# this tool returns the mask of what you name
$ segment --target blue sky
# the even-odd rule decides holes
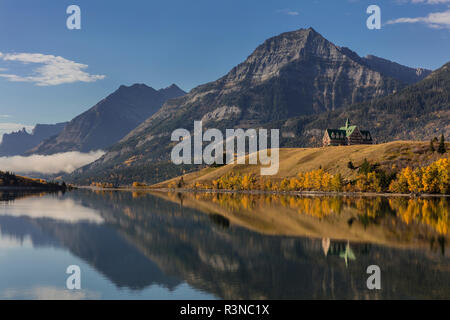
[[[436,69],[450,60],[450,0],[392,0],[388,1],[342,0],[281,1],[245,0],[175,0],[155,1],[132,0],[124,1],[98,0],[1,0],[0,6],[0,133],[10,131],[19,126],[66,121],[86,110],[123,84],[144,83],[157,89],[175,83],[185,90],[218,78],[242,61],[264,40],[281,33],[311,26],[335,44],[349,47],[361,55],[374,54],[409,66]],[[66,8],[74,3],[81,8],[82,30],[68,30],[66,26]],[[366,8],[375,3],[382,9],[382,30],[368,30]],[[57,68],[68,77],[62,80],[53,76]]]

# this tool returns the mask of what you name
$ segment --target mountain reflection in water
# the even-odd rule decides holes
[[[202,292],[210,297],[230,299],[379,299],[406,298],[450,298],[450,259],[448,251],[449,202],[447,198],[411,199],[407,198],[301,197],[292,196],[201,193],[193,194],[142,193],[119,191],[103,191],[77,190],[63,194],[42,194],[28,195],[0,194],[0,248],[11,246],[13,239],[20,246],[29,241],[35,252],[44,248],[57,248],[54,254],[63,251],[79,258],[95,270],[94,277],[102,277],[115,284],[107,289],[98,287],[86,280],[86,286],[103,297],[111,290],[120,298],[124,288],[144,295],[139,298],[159,298],[156,287],[172,292],[183,286],[193,289],[178,297],[192,299],[192,292]],[[382,289],[373,291],[366,288],[367,267],[374,264],[379,265],[382,273]],[[0,253],[0,278],[9,279],[8,290],[15,289],[14,279],[21,278],[20,269],[5,271]],[[32,288],[43,280],[30,278],[28,286]],[[1,291],[6,289],[0,282],[0,297],[9,297]],[[46,261],[50,267],[56,258]],[[29,254],[27,250],[19,254]]]

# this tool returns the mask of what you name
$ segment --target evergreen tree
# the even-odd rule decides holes
[[[178,188],[180,188],[184,187],[185,184],[184,181],[183,177],[181,177],[178,183]]]
[[[439,146],[437,151],[441,154],[444,154],[446,151],[444,136],[445,135],[441,134]]]
[[[351,162],[353,161],[349,161],[347,165],[348,168],[352,170],[356,169],[353,163]]]
[[[430,152],[434,153],[435,149],[434,148],[433,139],[431,139],[430,142],[430,149],[429,147]]]
[[[374,170],[373,166],[369,163],[367,159],[365,158],[363,163],[361,165],[358,170],[358,173],[365,174],[367,174],[373,171]]]

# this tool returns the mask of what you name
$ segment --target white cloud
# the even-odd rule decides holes
[[[431,13],[424,17],[413,17],[415,18],[408,17],[404,17],[388,21],[386,24],[413,23],[423,23],[432,28],[450,28],[450,10],[442,12]]]
[[[19,123],[0,123],[0,143],[1,143],[3,136],[3,134],[8,133],[19,131],[25,128],[26,131],[30,133],[33,130],[34,126],[21,124]],[[9,118],[9,116],[7,115],[0,115],[0,118]]]
[[[25,157],[23,156],[0,157],[0,170],[5,171],[9,171],[19,173],[33,173],[31,172],[46,174],[54,174],[62,172],[69,173],[100,158],[105,152],[100,150],[98,151],[93,151],[88,153],[72,152],[61,153],[50,155],[33,155]]]
[[[64,58],[60,56],[48,55],[37,53],[0,53],[0,59],[6,62],[19,62],[26,65],[29,64],[38,64],[42,65],[34,69],[32,74],[27,76],[22,76],[10,73],[4,73],[0,73],[0,77],[6,78],[8,80],[14,82],[29,82],[34,83],[39,86],[52,86],[66,83],[83,82],[94,82],[105,78],[105,75],[92,75],[82,70],[89,68],[88,65],[75,62]],[[5,71],[4,69],[0,69],[1,72]]]
[[[71,199],[63,199],[51,197],[32,197],[16,200],[18,205],[10,206],[0,206],[0,216],[25,217],[33,219],[43,219],[41,218],[63,221],[67,223],[77,223],[83,221],[91,223],[100,224],[104,223],[104,220],[97,210],[85,206]]]
[[[298,13],[300,12],[289,9],[281,9],[276,11],[278,12],[276,13],[287,14],[285,15],[296,16],[300,14]]]

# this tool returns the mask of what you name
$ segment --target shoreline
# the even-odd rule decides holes
[[[23,186],[0,186],[0,191],[63,191],[63,189],[57,188],[47,188],[43,187]],[[66,192],[69,189],[65,189]]]
[[[161,192],[166,193],[170,192],[181,193],[206,193],[229,194],[233,193],[238,194],[263,195],[266,194],[289,195],[294,196],[343,196],[376,197],[380,196],[385,197],[397,197],[420,198],[448,198],[450,195],[446,194],[411,194],[391,193],[361,192],[336,192],[314,191],[277,191],[255,190],[225,190],[203,189],[193,189],[183,188],[179,189],[167,188],[154,188],[148,187],[140,188],[126,187],[106,188],[86,186],[76,186],[80,189],[87,189],[95,191],[114,191],[149,192]]]

